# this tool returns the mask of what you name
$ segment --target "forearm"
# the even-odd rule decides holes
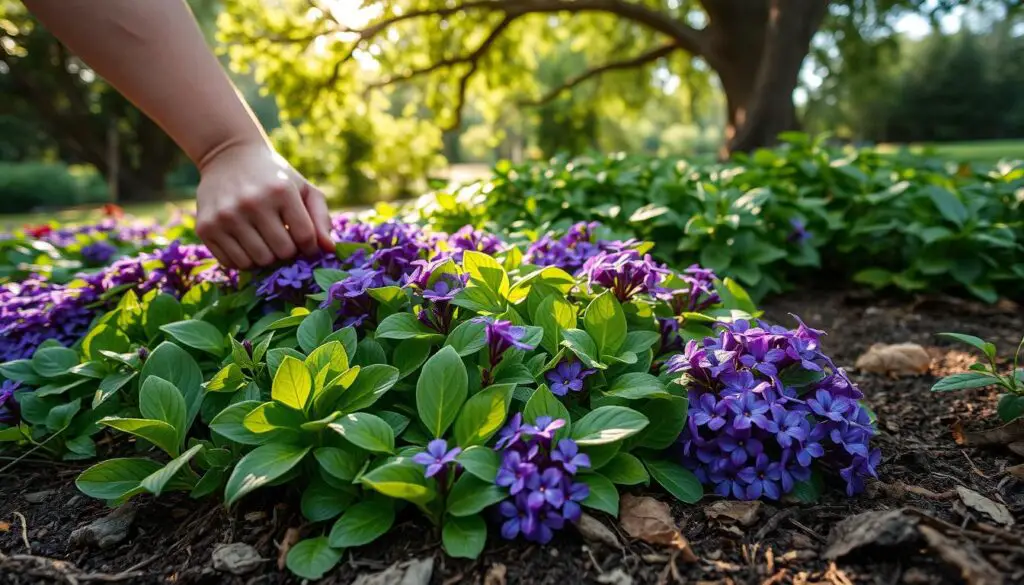
[[[183,0],[24,0],[25,5],[60,41],[163,128],[201,169],[218,153],[234,145],[266,140],[262,130],[207,46],[190,10]]]

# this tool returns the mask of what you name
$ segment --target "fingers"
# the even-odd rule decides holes
[[[315,255],[319,249],[317,233],[309,213],[303,203],[301,196],[282,197],[282,204],[281,213],[291,238],[297,248],[305,255]]]
[[[206,243],[207,247],[218,261],[222,265],[227,268],[232,269],[236,268],[235,264],[219,245],[214,241],[210,241]]]
[[[291,259],[296,255],[297,249],[284,223],[282,217],[276,209],[267,209],[262,211],[255,220],[255,226],[263,240],[277,259],[284,261]]]
[[[276,257],[255,227],[247,222],[240,222],[229,228],[235,239],[249,259],[258,266],[266,266],[276,262]]]
[[[216,246],[220,248],[229,260],[232,267],[241,270],[247,270],[253,266],[253,262],[240,245],[233,237],[225,233],[216,239]]]
[[[331,221],[329,212],[324,194],[318,189],[307,183],[301,191],[304,205],[314,224],[317,236],[317,242],[320,248],[325,251],[334,251],[334,244],[330,237],[331,227]]]

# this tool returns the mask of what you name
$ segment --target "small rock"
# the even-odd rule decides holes
[[[25,501],[32,504],[37,504],[45,502],[49,498],[56,493],[56,490],[45,490],[37,492],[29,493],[24,495]]]
[[[874,344],[868,350],[856,360],[855,367],[859,370],[872,373],[899,376],[919,375],[927,372],[930,368],[931,358],[925,349],[917,343],[901,343],[892,345],[880,344]]]
[[[114,510],[110,515],[95,520],[73,531],[70,537],[71,546],[95,546],[102,549],[108,548],[117,544],[127,538],[129,530],[134,521],[137,511],[136,506],[130,502]]]
[[[253,547],[247,544],[239,542],[219,546],[212,552],[212,565],[218,571],[231,573],[235,575],[243,575],[252,571],[265,561]]]
[[[593,544],[603,544],[613,548],[621,548],[621,545],[615,533],[594,517],[586,513],[582,513],[578,522],[574,525],[583,538],[587,541]]]
[[[409,561],[402,563],[395,563],[383,571],[377,573],[360,575],[352,585],[428,585],[432,574],[434,561],[432,557],[423,559]]]
[[[491,566],[484,578],[483,585],[506,585],[507,567],[501,563],[497,563]]]
[[[66,503],[67,507],[76,507],[84,501],[83,497],[79,495],[75,495],[69,499]]]

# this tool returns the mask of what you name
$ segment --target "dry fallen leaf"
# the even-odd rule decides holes
[[[961,486],[957,486],[956,490],[964,504],[969,508],[987,515],[1000,524],[1010,526],[1014,524],[1014,520],[1011,514],[1005,505],[994,501],[984,496],[977,492]]]
[[[432,557],[418,560],[413,560],[401,563],[395,563],[383,571],[375,573],[361,575],[354,581],[353,585],[428,585],[432,575],[434,559]]]
[[[484,585],[506,585],[506,581],[507,569],[505,565],[501,563],[497,563],[491,566],[484,578]]]
[[[931,358],[927,352],[922,346],[912,343],[891,344],[874,344],[856,360],[855,367],[859,370],[872,373],[903,376],[916,375],[925,373],[930,369]]]
[[[827,550],[823,553],[823,557],[830,560],[842,557],[860,548],[868,546],[879,547],[890,547],[901,546],[920,539],[918,529],[919,520],[902,509],[886,511],[870,511],[845,518],[833,527],[829,534]]]
[[[597,582],[606,585],[633,585],[633,580],[631,576],[623,571],[621,568],[617,568],[609,572],[602,574],[597,578]]]
[[[681,551],[680,556],[685,562],[694,562],[698,560],[678,528],[672,516],[668,505],[653,498],[645,496],[638,497],[627,494],[622,497],[620,504],[620,524],[624,531],[632,537],[649,543],[675,547]]]
[[[1020,464],[1014,466],[1008,467],[1005,471],[1010,475],[1020,480],[1024,480],[1024,464]]]
[[[743,526],[749,526],[756,521],[760,509],[761,503],[759,500],[749,501],[739,501],[723,500],[712,503],[704,509],[705,514],[710,518],[722,520],[725,519],[736,522]]]
[[[597,543],[606,545],[613,548],[621,548],[621,545],[616,535],[601,522],[589,514],[583,513],[580,518],[575,524],[577,530],[586,541],[597,544]]]
[[[0,532],[9,532],[10,530],[10,525],[8,522],[0,521]]]
[[[1003,445],[1008,445],[1015,442],[1024,441],[1024,418],[1019,418],[1014,421],[1002,426],[989,430],[974,432],[963,432],[961,438],[963,445],[970,446]]]
[[[970,542],[956,542],[945,536],[933,528],[922,524],[919,528],[920,533],[925,539],[933,550],[947,563],[959,569],[964,580],[969,585],[1002,585],[1004,581],[1002,574],[986,561]]]
[[[300,535],[299,530],[294,527],[288,528],[282,541],[278,547],[279,549],[279,553],[277,563],[279,570],[285,570],[286,562],[287,555],[291,547],[298,543]]]

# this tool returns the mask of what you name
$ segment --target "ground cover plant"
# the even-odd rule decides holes
[[[496,226],[521,232],[527,239],[580,222],[599,221],[616,236],[654,242],[653,256],[676,267],[698,264],[739,281],[756,298],[818,281],[865,284],[878,289],[954,292],[993,302],[1000,296],[1020,297],[1018,282],[1024,275],[1024,207],[1019,194],[1024,185],[1024,162],[960,164],[948,160],[904,153],[884,154],[871,149],[839,150],[801,134],[788,134],[784,147],[737,156],[726,164],[706,164],[640,156],[557,157],[546,164],[497,165],[493,177],[462,191],[436,193],[417,203],[405,216],[451,231],[469,222],[477,227]]]
[[[297,575],[315,579],[335,567],[345,549],[368,544],[389,532],[401,514],[417,512],[435,526],[449,556],[474,558],[482,552],[490,524],[502,537],[544,543],[588,508],[617,515],[620,488],[639,485],[658,486],[681,503],[696,503],[707,490],[735,499],[814,499],[828,484],[855,495],[878,464],[874,424],[857,388],[820,348],[820,333],[795,320],[795,330],[767,323],[741,286],[696,265],[677,272],[652,259],[650,243],[599,238],[600,226],[581,223],[522,248],[470,227],[448,235],[397,222],[370,225],[342,215],[335,223],[336,254],[291,263],[262,274],[238,274],[219,268],[202,246],[178,243],[115,263],[63,285],[44,281],[50,305],[33,312],[21,304],[26,283],[5,284],[10,347],[4,349],[1,439],[28,452],[66,459],[95,458],[97,438],[110,436],[124,445],[116,457],[97,461],[76,478],[82,493],[117,506],[135,497],[179,491],[233,505],[258,489],[285,485],[298,492],[302,514],[314,528],[287,554],[286,565]]]

